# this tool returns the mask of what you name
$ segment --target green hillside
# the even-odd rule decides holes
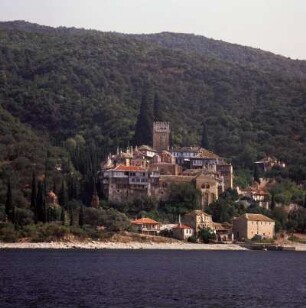
[[[196,36],[166,33],[150,36],[128,35],[95,31],[61,28],[55,29],[22,22],[0,23],[0,90],[1,114],[7,113],[28,127],[30,134],[38,134],[47,144],[62,145],[65,140],[76,135],[83,136],[87,144],[95,144],[98,158],[119,146],[127,146],[133,139],[135,124],[143,94],[146,93],[151,104],[155,93],[159,95],[164,119],[170,121],[173,134],[173,145],[191,145],[200,143],[202,121],[206,122],[209,140],[213,150],[232,161],[235,167],[251,167],[251,162],[265,154],[275,155],[290,165],[292,177],[300,180],[306,178],[306,81],[306,61],[295,61],[258,50]],[[8,146],[2,144],[2,159],[7,159]],[[33,152],[25,145],[26,150]]]

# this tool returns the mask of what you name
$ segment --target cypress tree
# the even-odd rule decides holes
[[[47,207],[45,198],[44,197],[43,206],[43,223],[49,222],[50,220],[50,216],[48,215],[48,211],[49,212]]]
[[[62,223],[62,225],[65,225],[65,210],[62,206],[61,211],[61,218],[60,219]]]
[[[204,121],[202,124],[202,130],[201,143],[201,147],[202,147],[206,149],[210,149],[210,146],[208,136],[206,124]]]
[[[138,115],[136,124],[135,128],[134,143],[136,145],[140,145],[145,144],[150,145],[152,142],[152,129],[153,123],[152,118],[152,114],[150,106],[148,99],[148,94],[144,93],[142,97],[142,103],[141,101],[140,111]]]
[[[66,188],[65,182],[63,179],[62,183],[61,188],[59,192],[58,200],[60,205],[65,208],[67,206],[68,198]]]
[[[45,214],[45,207],[46,207],[45,203],[45,199],[44,184],[40,181],[38,184],[38,189],[36,201],[37,211],[37,221],[44,222],[46,221]]]
[[[271,209],[273,211],[275,207],[275,193],[272,193],[271,200],[270,210]]]
[[[159,94],[155,94],[153,104],[153,117],[154,121],[163,121],[163,116],[161,110],[161,104],[160,99],[158,95]]]
[[[254,176],[254,181],[260,184],[260,181],[258,168],[257,164],[254,164],[254,171],[253,178]]]
[[[37,193],[36,176],[35,171],[33,171],[32,180],[31,200],[31,208],[34,214],[34,219],[36,223],[37,221]]]
[[[74,223],[73,210],[70,206],[70,226],[73,226]]]
[[[7,191],[5,205],[5,211],[7,218],[10,222],[15,223],[15,207],[13,204],[12,196],[11,183],[10,178],[7,184]]]
[[[84,223],[84,212],[83,203],[80,208],[79,217],[79,226],[82,227],[83,227]]]

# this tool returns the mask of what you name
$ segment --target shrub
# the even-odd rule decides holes
[[[208,228],[204,228],[200,230],[198,234],[199,239],[203,241],[204,243],[208,243],[211,242],[211,241],[216,239],[216,236],[212,229]]]
[[[6,217],[5,210],[5,206],[0,206],[0,222],[3,221],[5,221]]]
[[[110,209],[108,210],[103,210],[102,222],[105,227],[109,230],[112,231],[121,231],[129,229],[131,225],[130,221],[125,214],[122,213],[114,209]]]
[[[54,241],[61,239],[62,239],[67,235],[69,234],[69,228],[60,224],[56,223],[47,223],[49,224],[45,224],[37,225],[37,231],[36,235],[31,239],[35,242]]]
[[[10,223],[2,223],[4,224],[0,224],[0,241],[7,242],[15,242],[18,240],[19,234],[17,230],[16,232],[14,225]]]
[[[90,225],[93,226],[97,226],[102,224],[102,218],[103,214],[105,211],[101,209],[89,208],[84,207],[84,224]]]
[[[18,226],[23,226],[27,225],[32,224],[34,223],[34,219],[33,221],[34,216],[33,212],[30,210],[18,208],[16,208],[15,217],[15,221]]]

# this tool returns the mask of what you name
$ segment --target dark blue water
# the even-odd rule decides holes
[[[190,251],[128,251],[44,250],[1,250],[0,255],[0,307],[182,307],[306,307],[306,253],[292,252],[275,252],[253,251],[242,252]]]

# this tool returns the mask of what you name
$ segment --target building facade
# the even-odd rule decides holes
[[[185,214],[182,218],[182,223],[187,225],[194,229],[194,230],[196,234],[201,230],[199,229],[207,228],[214,229],[213,221],[212,220],[212,216],[208,214],[201,210],[195,210]]]
[[[180,223],[172,229],[174,239],[175,238],[181,240],[187,240],[194,235],[194,229],[187,225],[185,225]]]
[[[168,151],[170,146],[170,127],[169,122],[153,122],[153,148],[158,152],[160,152],[164,150]]]
[[[160,223],[152,219],[143,217],[145,218],[136,219],[131,222],[133,228],[140,233],[152,235],[158,235],[160,231]]]
[[[233,221],[233,228],[234,238],[237,240],[242,240],[251,239],[255,236],[259,236],[263,238],[272,239],[275,234],[275,221],[268,217],[261,214],[255,214],[247,213],[240,216]]]

